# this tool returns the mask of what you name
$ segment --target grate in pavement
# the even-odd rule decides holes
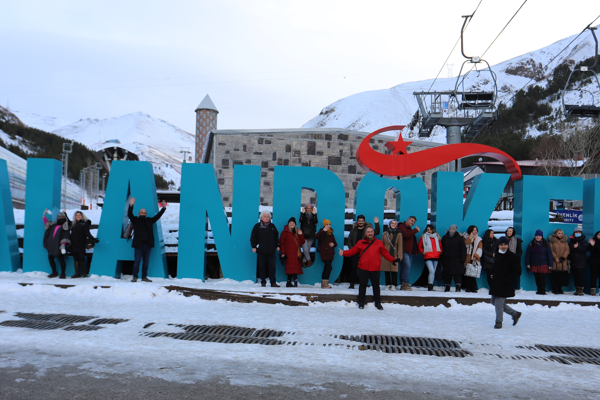
[[[417,337],[398,336],[376,335],[364,335],[352,336],[340,335],[339,339],[347,340],[369,344],[399,347],[418,347],[425,348],[448,349],[462,349],[459,343],[455,341],[444,339]]]
[[[83,316],[64,314],[45,314],[23,313],[17,312],[14,316],[28,320],[42,321],[46,321],[67,324],[71,324],[85,322],[92,319],[99,318],[94,316]]]
[[[547,356],[533,356],[515,355],[509,356],[505,355],[484,353],[484,355],[496,357],[500,359],[523,360],[540,360],[553,362],[557,362],[565,365],[580,364],[587,364],[600,365],[600,358],[581,357],[569,356],[559,356],[555,355]]]
[[[226,343],[256,344],[267,345],[282,345],[287,343],[280,340],[264,338],[258,338],[246,336],[238,336],[217,334],[197,333],[177,333],[155,332],[142,332],[140,335],[150,337],[167,337],[180,340],[199,341],[203,342]]]
[[[260,338],[279,337],[283,336],[285,334],[294,334],[290,332],[278,331],[266,329],[260,329],[231,326],[217,325],[219,326],[203,325],[193,325],[171,324],[167,324],[169,325],[178,327],[184,329],[187,333],[204,334],[209,334],[231,336],[254,337]]]
[[[89,325],[93,325],[110,324],[118,324],[120,323],[129,321],[129,319],[103,318],[101,318],[96,320],[89,323]]]
[[[381,351],[387,353],[400,353],[422,355],[427,355],[443,357],[460,357],[473,356],[472,352],[460,349],[437,348],[429,347],[416,347],[394,346],[371,344],[366,344],[359,346],[359,350],[370,350]]]
[[[569,355],[570,356],[586,358],[595,358],[600,359],[600,349],[581,347],[559,346],[552,346],[537,344],[535,347],[540,350],[547,352]]]
[[[14,321],[8,320],[10,321],[4,321],[0,323],[0,326],[11,327],[28,328],[42,330],[49,330],[60,329],[71,325],[69,324],[48,321],[28,320],[20,320]]]
[[[93,331],[102,329],[101,324],[116,324],[127,321],[127,319],[116,319],[100,318],[93,316],[84,316],[64,314],[46,314],[24,313],[16,312],[15,316],[23,319],[19,320],[5,321],[0,323],[0,326],[26,328],[42,330],[48,330],[63,329],[69,331]],[[93,320],[95,320],[85,325],[81,323]]]
[[[105,328],[101,326],[83,325],[72,325],[64,328],[64,330],[69,331],[94,331]]]

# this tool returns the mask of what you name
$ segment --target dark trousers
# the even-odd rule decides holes
[[[492,280],[491,276],[492,272],[492,270],[490,269],[488,270],[483,270],[485,271],[487,280],[488,288],[491,288]]]
[[[291,282],[292,281],[298,280],[297,279],[297,274],[287,274],[287,280]]]
[[[360,256],[359,255],[355,255],[350,258],[351,264],[349,283],[353,284],[355,283],[359,283],[358,270],[358,265]]]
[[[461,285],[463,275],[461,274],[452,274],[444,272],[444,281],[445,285],[451,285],[452,283],[452,279],[454,278],[455,285]]]
[[[600,275],[600,265],[590,265],[591,273],[591,282],[590,287],[593,288],[597,288],[598,286],[598,279]]]
[[[75,272],[77,275],[78,271],[80,275],[87,275],[88,273],[87,268],[87,264],[85,258],[85,253],[72,253],[73,258],[74,260]]]
[[[567,286],[568,284],[569,279],[568,275],[568,271],[557,271],[551,273],[551,280],[552,292],[555,294],[560,294],[562,291],[562,286]]]
[[[139,272],[139,268],[141,260],[143,257],[142,272],[142,279],[147,277],[148,267],[150,258],[150,254],[152,247],[148,243],[144,243],[142,248],[135,248],[135,259],[133,267],[133,277],[137,279]]]
[[[262,285],[266,283],[267,274],[271,284],[276,284],[276,253],[269,254],[265,254],[257,253],[257,257],[259,266],[259,272]]]
[[[358,269],[359,283],[359,289],[358,300],[359,304],[365,304],[366,291],[369,280],[371,281],[375,303],[378,304],[381,302],[379,280],[380,282],[380,271],[369,271],[361,269]]]
[[[329,280],[330,275],[332,271],[332,260],[323,260],[324,266],[324,267],[322,275],[322,280]]]
[[[542,293],[546,293],[547,274],[543,273],[534,273],[535,280],[537,288],[537,293],[540,294]]]
[[[48,257],[49,262],[53,273],[57,273],[56,267],[55,258],[58,258],[60,266],[61,266],[61,275],[65,274],[66,272],[66,265],[65,258],[63,254],[61,254],[56,256],[50,255]]]
[[[478,291],[478,286],[476,278],[468,276],[464,276],[462,279],[462,285],[461,285],[463,289],[468,292],[475,293]]]
[[[397,286],[398,278],[398,272],[390,271],[385,271],[384,276],[385,274],[385,282],[386,286],[391,286],[389,285]]]
[[[572,268],[571,271],[573,275],[574,283],[575,287],[583,287],[584,285],[584,280],[585,268]]]

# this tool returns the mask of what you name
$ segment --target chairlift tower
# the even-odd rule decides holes
[[[420,123],[419,137],[430,137],[433,129],[436,125],[446,128],[446,138],[447,144],[461,143],[461,130],[465,135],[473,137],[488,124],[494,120],[496,115],[497,87],[496,74],[492,71],[488,62],[476,56],[470,57],[465,55],[463,37],[466,24],[472,15],[463,16],[464,20],[461,32],[461,52],[465,60],[462,65],[456,81],[454,90],[440,91],[414,92],[419,108],[414,118]],[[477,70],[476,73],[487,72],[491,75],[491,82],[493,82],[493,91],[466,91],[464,85],[465,80],[471,71],[471,69],[461,76],[463,70],[468,63],[476,68],[483,63],[487,68]],[[458,159],[456,165],[451,164],[451,172],[460,170],[461,163]]]
[[[62,197],[62,209],[66,211],[66,195],[67,191],[68,173],[68,156],[72,151],[73,142],[68,143],[63,143],[61,156],[63,165],[63,174]]]

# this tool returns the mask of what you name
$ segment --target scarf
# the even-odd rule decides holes
[[[396,241],[399,231],[400,230],[393,230],[389,229],[386,233],[387,236],[390,243],[390,250],[389,252],[392,257],[396,257],[396,254],[397,250],[394,245]],[[390,231],[392,235],[390,236]]]
[[[512,253],[516,254],[517,248],[517,239],[515,235],[513,235],[510,239],[509,245],[509,249]]]
[[[429,233],[425,232],[422,236],[424,252],[424,254],[433,252],[433,249],[431,243],[431,239],[435,239],[436,249],[437,252],[440,252],[440,245],[438,235],[435,233]]]
[[[480,250],[479,252],[480,248],[474,251],[478,246],[481,239],[479,236],[475,236],[472,241],[471,244],[466,244],[467,254],[468,255],[472,257],[474,254],[478,254],[481,258]],[[464,239],[469,239],[469,235],[466,231],[463,235]]]

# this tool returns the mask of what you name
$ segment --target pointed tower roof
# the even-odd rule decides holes
[[[208,94],[205,97],[195,110],[195,111],[204,109],[213,110],[217,112],[218,113],[219,112]]]

